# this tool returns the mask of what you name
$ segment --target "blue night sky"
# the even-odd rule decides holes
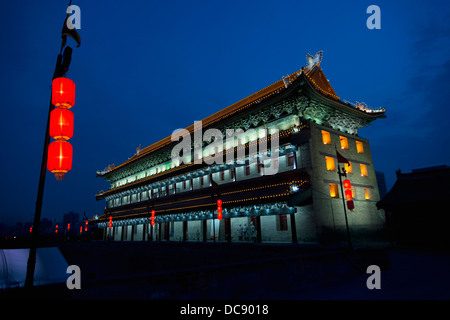
[[[395,169],[408,173],[411,169],[450,163],[450,138],[448,126],[450,117],[450,6],[447,1],[261,1],[97,1],[73,0],[81,9],[81,47],[77,48],[73,40],[68,38],[68,44],[73,47],[72,63],[67,76],[76,82],[75,125],[74,137],[70,140],[74,149],[73,167],[63,182],[56,181],[53,174],[47,171],[42,218],[61,221],[63,214],[72,210],[90,217],[103,211],[105,201],[95,201],[95,194],[109,187],[95,172],[113,163],[118,165],[133,155],[140,144],[143,148],[171,134],[175,129],[186,127],[269,85],[306,65],[306,54],[324,50],[322,69],[340,98],[351,102],[362,101],[374,108],[385,107],[387,119],[376,120],[370,127],[360,129],[359,135],[370,140],[375,169],[385,173],[388,189],[395,183]],[[68,1],[30,1],[2,1],[0,12],[0,75],[1,195],[0,222],[10,224],[33,221],[53,68],[61,44],[60,35]],[[381,8],[381,30],[368,30],[366,8],[373,3]]]

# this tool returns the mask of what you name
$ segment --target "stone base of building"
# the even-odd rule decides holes
[[[235,242],[249,243],[253,242],[262,243],[318,243],[326,245],[339,244],[345,245],[348,241],[345,225],[316,228],[312,204],[301,207],[297,207],[294,213],[268,215],[227,217],[221,220],[215,219],[170,221],[157,223],[152,227],[145,219],[143,223],[133,221],[124,221],[111,227],[103,228],[103,239],[118,241],[178,241],[201,242]],[[350,225],[350,232],[351,242],[359,246],[377,243],[388,243],[388,234],[383,225],[374,226],[368,225]]]

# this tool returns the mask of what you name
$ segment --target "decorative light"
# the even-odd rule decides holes
[[[351,184],[350,180],[346,179],[343,181],[343,186],[346,190],[347,189],[351,188]]]
[[[71,80],[67,78],[63,77],[59,77],[54,79],[52,83],[52,103],[55,107],[66,108],[70,108],[74,106],[75,100],[75,83]]]
[[[347,203],[347,207],[349,210],[353,210],[354,208],[354,204],[353,200],[348,200]]]
[[[151,226],[154,226],[155,222],[155,210],[152,210],[151,213]]]
[[[62,141],[58,140],[53,142],[49,144],[48,150],[47,169],[53,173],[54,173],[57,180],[60,180],[64,179],[64,174],[71,170],[72,166],[73,149],[70,143],[66,141]]]
[[[57,141],[51,143],[48,147],[48,155],[47,166],[48,170],[55,174],[55,177],[58,181],[64,179],[64,174],[71,170],[73,150],[71,145],[68,141],[73,135],[73,123],[74,118],[73,114],[69,109],[75,104],[75,84],[72,80],[62,77],[54,79],[52,83],[52,103],[56,108],[50,112],[49,135]]]
[[[218,216],[218,220],[222,220],[222,201],[223,200],[219,199],[217,201],[217,208]]]
[[[352,200],[353,196],[352,190],[351,189],[347,189],[346,191],[345,189],[345,196],[347,200]]]
[[[347,207],[349,210],[353,210],[354,208],[353,197],[353,193],[351,189],[352,188],[351,183],[348,179],[346,179],[343,181],[343,185],[346,190],[345,191],[345,196],[347,200]]]
[[[296,192],[300,189],[299,188],[296,184],[291,184],[290,187],[290,192],[291,194]]]
[[[51,111],[50,120],[49,135],[56,140],[67,140],[73,137],[74,119],[74,115],[70,110],[66,109],[59,108],[55,108],[55,109]]]

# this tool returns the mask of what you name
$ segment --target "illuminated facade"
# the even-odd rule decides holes
[[[337,96],[320,68],[321,52],[314,57],[308,55],[308,66],[224,109],[189,127],[185,131],[194,136],[189,154],[183,154],[185,163],[173,158],[172,150],[180,143],[168,137],[136,152],[134,156],[118,166],[112,165],[96,174],[110,183],[111,188],[96,195],[97,200],[106,200],[106,207],[102,215],[90,222],[103,230],[103,237],[115,240],[154,241],[203,241],[310,242],[333,243],[346,241],[344,210],[337,168],[336,148],[351,164],[345,165],[353,190],[355,209],[347,213],[353,242],[377,240],[383,232],[384,216],[376,209],[379,194],[368,140],[358,136],[358,129],[367,125],[375,119],[384,117],[384,109],[373,110],[364,106],[345,103]],[[195,139],[195,133],[203,133],[212,127],[223,133],[224,143],[211,151],[211,142]],[[229,140],[225,139],[227,129],[242,129],[246,134]],[[217,199],[222,200],[222,220],[217,219]],[[267,143],[267,150],[251,152],[256,144],[259,148],[263,143]],[[267,174],[266,168],[270,166],[279,168],[276,174]],[[206,162],[205,157],[211,160],[224,159],[223,163]],[[154,222],[151,226],[151,213],[154,209]]]

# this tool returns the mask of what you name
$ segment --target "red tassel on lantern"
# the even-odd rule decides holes
[[[72,146],[69,142],[65,141],[55,141],[50,143],[48,149],[48,153],[47,166],[48,170],[55,174],[55,178],[58,180],[64,180],[64,174],[71,170],[72,164],[73,150]]]

